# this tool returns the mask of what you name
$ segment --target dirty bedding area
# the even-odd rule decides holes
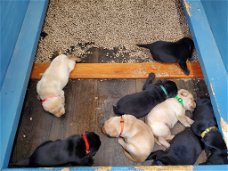
[[[110,63],[121,62],[144,62],[153,61],[149,52],[142,48],[138,48],[135,44],[142,43],[147,43],[159,40],[171,41],[175,41],[185,36],[191,37],[185,18],[181,4],[179,0],[72,0],[50,0],[50,1],[36,56],[35,63],[48,63],[54,57],[61,53],[72,54],[82,58],[82,62],[106,62]],[[100,166],[141,165],[151,165],[151,161],[142,163],[135,163],[127,159],[124,155],[121,147],[116,140],[108,138],[101,131],[101,127],[104,121],[113,116],[112,105],[116,103],[118,99],[127,94],[140,91],[145,80],[140,79],[116,80],[94,80],[87,79],[83,80],[70,80],[64,90],[66,94],[66,107],[68,111],[72,111],[72,114],[67,113],[65,117],[60,119],[54,117],[44,112],[38,100],[34,100],[37,95],[35,88],[38,80],[31,80],[28,88],[21,119],[10,164],[13,165],[16,161],[27,158],[38,145],[47,140],[55,140],[59,138],[63,138],[73,134],[78,134],[85,130],[92,130],[98,133],[102,141],[102,145],[95,157],[95,166]],[[194,97],[208,97],[208,92],[204,80],[198,79],[179,79],[175,81],[179,88],[184,88],[190,90],[194,95]],[[180,132],[184,128],[178,123],[173,130],[174,133]],[[205,155],[203,152],[196,163],[205,162]],[[197,60],[197,55],[194,53],[192,60]],[[154,150],[162,148],[156,145]]]
[[[124,155],[122,147],[118,143],[117,138],[111,138],[103,134],[101,129],[105,121],[111,117],[115,116],[112,107],[121,97],[131,93],[140,92],[145,81],[145,79],[79,79],[74,80],[70,80],[64,89],[66,101],[66,113],[63,118],[58,118],[44,111],[39,100],[36,100],[37,95],[36,90],[36,85],[38,80],[32,80],[29,85],[23,109],[21,115],[21,122],[19,126],[13,152],[11,157],[10,166],[12,166],[18,161],[28,158],[37,147],[42,143],[48,140],[62,139],[75,134],[80,134],[86,130],[95,132],[100,136],[102,144],[101,144],[100,148],[94,157],[95,161],[93,166],[126,166],[147,165],[151,165],[151,160],[140,163],[137,163],[130,160]],[[192,92],[195,98],[208,97],[208,92],[204,81],[200,79],[186,80],[173,80],[179,89],[184,88]],[[178,122],[172,130],[172,134],[176,134],[185,128]],[[199,157],[197,163],[205,162],[206,158],[204,150]],[[155,143],[154,150],[163,149],[163,148]]]
[[[179,0],[117,0],[101,0],[97,1],[91,0],[86,0],[82,1],[78,0],[51,0],[49,6],[37,52],[35,63],[46,63],[48,62],[59,53],[73,54],[82,58],[82,62],[88,62],[86,59],[98,50],[103,52],[101,58],[107,58],[104,60],[99,60],[99,62],[144,62],[153,61],[149,52],[145,49],[136,47],[136,44],[141,43],[150,43],[158,40],[175,41],[185,36],[191,37],[182,7],[182,6]],[[196,54],[194,54],[192,60],[196,60],[197,58]]]

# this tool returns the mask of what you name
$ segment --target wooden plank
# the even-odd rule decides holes
[[[152,72],[155,73],[157,78],[203,78],[203,75],[201,69],[200,64],[196,62],[187,63],[188,67],[190,71],[190,75],[188,76],[185,75],[177,64],[163,64],[155,62],[150,62],[152,63],[82,63],[76,64],[76,66],[72,72],[71,73],[70,77],[71,79],[82,78],[91,78],[95,79],[100,78],[105,78],[110,79],[115,78],[119,79],[124,78],[147,78],[148,74]],[[40,79],[43,73],[47,68],[50,65],[46,64],[34,64],[31,76],[31,79]]]

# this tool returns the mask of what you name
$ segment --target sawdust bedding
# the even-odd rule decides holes
[[[153,61],[149,52],[145,49],[136,47],[136,44],[153,42],[158,40],[175,41],[185,36],[191,36],[188,28],[180,1],[176,0],[96,0],[51,0],[48,9],[36,56],[35,63],[46,63],[48,62],[59,53],[69,53],[78,56],[82,58],[86,58],[93,53],[92,49],[97,48],[102,49],[107,52],[104,56],[111,59],[103,62],[114,62],[118,61],[125,62],[144,62]],[[197,59],[196,54],[193,55],[193,60]]]

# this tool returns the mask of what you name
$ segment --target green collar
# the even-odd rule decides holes
[[[163,85],[160,85],[160,87],[166,96],[166,98],[169,98],[168,92],[166,90]]]
[[[177,95],[175,97],[178,102],[184,107],[183,99],[181,98]]]

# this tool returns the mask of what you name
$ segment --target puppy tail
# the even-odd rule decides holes
[[[150,49],[149,44],[137,44],[138,47],[141,47],[149,49],[149,47]]]
[[[114,106],[113,104],[113,109],[114,113],[118,115],[122,115],[119,111],[117,106]]]
[[[76,62],[81,62],[81,58],[74,56],[69,55],[68,58],[75,61]]]

